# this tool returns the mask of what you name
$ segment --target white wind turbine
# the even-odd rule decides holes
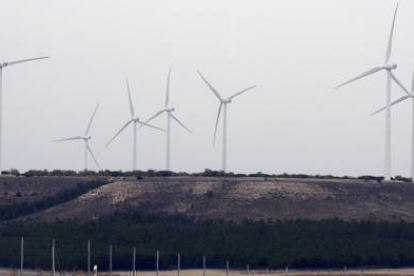
[[[190,133],[192,133],[190,129],[183,124],[173,113],[175,110],[175,108],[169,105],[169,94],[170,86],[171,66],[169,69],[166,89],[166,93],[165,104],[164,108],[156,113],[146,121],[145,120],[145,124],[149,123],[152,120],[164,113],[168,114],[167,115],[167,130],[166,151],[166,170],[169,171],[170,169],[170,146],[171,138],[170,140],[171,134],[171,119],[175,120],[177,123]],[[143,126],[141,124],[141,126],[139,128]]]
[[[130,109],[131,119],[126,122],[123,126],[111,139],[105,146],[109,146],[132,122],[133,132],[133,157],[132,170],[135,171],[136,169],[136,136],[137,128],[138,124],[146,126],[160,130],[165,132],[165,130],[141,121],[140,118],[136,117],[135,114],[134,108],[131,97],[129,84],[128,79],[126,83],[127,87],[127,90],[129,102]]]
[[[225,173],[227,165],[227,104],[231,103],[234,98],[251,89],[255,88],[258,85],[254,85],[240,91],[227,98],[222,98],[222,97],[218,92],[204,77],[201,73],[200,71],[197,71],[200,76],[207,85],[218,99],[220,103],[218,110],[216,121],[214,133],[213,144],[215,143],[216,133],[217,135],[217,129],[221,113],[222,108],[223,110],[223,142],[222,165],[222,169]]]
[[[396,76],[393,77],[394,81],[398,84],[407,95],[404,96],[392,102],[388,107],[390,107],[399,103],[407,99],[411,98],[412,102],[412,135],[411,156],[411,176],[413,183],[414,181],[414,71],[412,80],[411,89],[409,92],[404,85],[403,87],[402,83],[396,78]],[[387,105],[371,114],[372,115],[374,115],[382,111],[387,109]]]
[[[376,73],[382,70],[385,70],[387,74],[386,93],[386,105],[385,130],[385,145],[384,174],[385,180],[389,180],[391,173],[391,111],[389,106],[391,102],[391,79],[395,80],[395,76],[392,71],[398,68],[396,64],[390,62],[391,53],[394,28],[398,6],[398,2],[395,9],[395,10],[391,28],[388,41],[385,58],[383,64],[375,67],[339,85],[334,88],[338,88],[362,78]]]
[[[94,118],[99,106],[100,105],[97,105],[90,119],[87,127],[85,132],[83,136],[78,136],[61,139],[55,140],[55,142],[67,141],[72,140],[83,140],[84,142],[85,147],[84,152],[84,166],[86,172],[88,163],[87,161],[88,153],[91,155],[95,163],[99,170],[99,165],[88,143],[88,142],[92,137],[88,135]]]
[[[2,127],[2,71],[4,67],[10,66],[18,64],[41,59],[50,58],[47,56],[43,56],[45,57],[39,57],[27,59],[11,61],[1,61],[0,64],[0,176],[2,172],[2,146],[2,138],[3,134]]]

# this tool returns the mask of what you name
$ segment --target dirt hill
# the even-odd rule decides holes
[[[11,222],[52,222],[58,220],[73,220],[81,222],[96,219],[103,215],[109,215],[115,212],[139,207],[143,210],[154,212],[164,212],[172,214],[181,214],[199,219],[218,219],[231,220],[239,222],[246,219],[258,220],[305,219],[326,219],[337,218],[348,221],[355,220],[382,221],[414,221],[414,184],[399,182],[378,183],[374,181],[352,180],[341,180],[261,178],[220,178],[198,177],[166,177],[164,178],[147,178],[138,181],[134,179],[116,179],[110,183],[80,196],[73,200],[36,213],[18,218]],[[37,178],[36,185],[30,185],[25,181],[34,181],[22,178],[11,185],[0,184],[0,195],[7,193],[15,194],[17,190],[22,191],[17,201],[28,200],[33,200],[32,195],[33,190],[40,192],[38,188],[30,190],[32,186],[53,187],[52,183],[42,178]]]

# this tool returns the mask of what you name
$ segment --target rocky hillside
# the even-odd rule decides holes
[[[103,215],[109,215],[115,212],[135,208],[153,212],[161,212],[184,215],[198,219],[218,219],[231,220],[239,222],[246,219],[259,220],[306,219],[316,220],[337,218],[348,221],[355,220],[382,221],[414,221],[414,184],[399,182],[390,182],[380,183],[372,181],[354,180],[328,180],[264,178],[219,178],[197,177],[166,177],[164,178],[146,178],[141,180],[129,179],[115,179],[108,184],[88,192],[70,201],[36,213],[18,218],[6,223],[26,222],[53,222],[57,220],[72,220],[80,222],[96,219]],[[12,185],[0,184],[0,195],[15,194],[17,190],[22,191],[19,197],[14,196],[16,201],[33,200],[33,192],[41,192],[25,182],[35,180],[28,178],[21,178]],[[52,188],[44,190],[53,191],[53,185],[47,178],[37,178],[35,182]]]

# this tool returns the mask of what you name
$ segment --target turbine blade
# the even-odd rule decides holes
[[[66,138],[54,140],[54,142],[68,141],[71,140],[80,140],[83,138],[79,136],[75,136],[75,137]]]
[[[396,76],[392,71],[390,71],[391,77],[394,81],[407,95],[411,96],[410,92],[405,88]]]
[[[99,164],[98,162],[89,145],[87,141],[86,143],[85,141],[87,149],[90,154],[92,157],[94,161],[98,168],[99,170],[100,168]]]
[[[214,147],[215,143],[217,132],[219,120],[221,113],[223,103],[220,103],[217,115],[215,127],[213,141],[213,145]]]
[[[248,91],[249,90],[250,90],[256,87],[258,85],[254,85],[252,86],[247,88],[229,97],[229,99],[232,99]]]
[[[339,88],[350,83],[362,78],[373,74],[383,69],[383,67],[375,67],[359,75],[358,76],[351,79],[335,87],[335,89]]]
[[[404,100],[413,97],[408,95],[406,96],[404,96],[398,99],[391,103],[390,102],[390,107],[400,102],[404,101]],[[386,106],[385,106],[371,114],[371,116],[376,114],[386,109],[388,107]]]
[[[190,133],[192,133],[192,131],[188,128],[177,118],[172,114],[170,113],[169,115],[178,123],[186,130]]]
[[[142,125],[140,126],[145,126],[156,129],[161,131],[165,132],[167,131],[163,129],[158,127],[151,124],[150,124],[143,122],[139,122],[138,123]]]
[[[123,130],[125,130],[126,127],[133,122],[133,120],[129,120],[128,122],[124,124],[124,125],[112,138],[106,145],[106,147],[110,145],[116,138],[117,137],[118,137]]]
[[[165,107],[167,107],[169,103],[169,97],[170,83],[171,69],[171,65],[168,72],[167,84],[166,88],[166,92]]]
[[[205,79],[201,72],[197,70],[198,73],[203,80],[216,96],[221,102],[222,99],[220,95],[216,89]]]
[[[164,109],[162,110],[161,110],[156,113],[148,119],[142,123],[141,124],[137,129],[141,129],[139,128],[143,127],[144,124],[147,124],[154,119],[160,115],[164,112],[165,112],[165,109]]]
[[[397,2],[396,6],[393,19],[392,24],[388,41],[386,53],[385,58],[385,63],[388,63],[390,59],[392,48],[392,44],[394,28],[396,18],[398,7],[399,4]]]
[[[4,62],[2,66],[4,67],[6,66],[10,66],[18,64],[27,62],[37,60],[49,58],[49,56],[42,56],[44,57],[39,57],[27,59],[11,61],[8,61]]]
[[[130,92],[130,88],[128,79],[127,78],[126,83],[127,89],[129,102],[131,117],[131,119],[134,119],[135,114],[133,105]]]
[[[89,132],[94,118],[97,111],[99,107],[99,105],[98,103],[91,117],[86,130],[85,132],[85,136],[88,135]]]

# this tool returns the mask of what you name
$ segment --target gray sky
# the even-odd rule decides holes
[[[228,170],[237,172],[298,173],[344,175],[381,174],[383,169],[384,115],[370,117],[371,112],[385,104],[385,72],[372,76],[336,91],[334,86],[383,61],[395,2],[390,0],[321,1],[227,0],[125,1],[1,0],[0,58],[7,60],[50,54],[52,59],[6,68],[3,73],[4,117],[4,169],[83,169],[83,144],[79,142],[53,143],[54,139],[83,134],[96,102],[101,104],[91,131],[93,148],[103,168],[131,170],[132,129],[128,129],[108,148],[104,148],[106,143],[130,116],[124,79],[129,78],[136,111],[144,120],[163,107],[168,66],[172,63],[171,102],[176,109],[175,114],[195,132],[191,136],[174,123],[172,127],[172,169],[176,171],[197,171],[221,168],[221,125],[216,148],[211,146],[218,101],[196,73],[197,68],[224,95],[230,95],[255,83],[259,87],[235,99],[228,109]],[[410,84],[414,59],[414,1],[401,1],[397,18],[392,58],[399,66],[396,73],[406,86]],[[392,148],[393,174],[408,175],[410,162],[411,105],[408,101],[393,109]],[[138,169],[165,169],[165,135],[149,128],[138,131]],[[164,128],[167,120],[163,117],[153,122]],[[393,86],[393,99],[404,94]]]

